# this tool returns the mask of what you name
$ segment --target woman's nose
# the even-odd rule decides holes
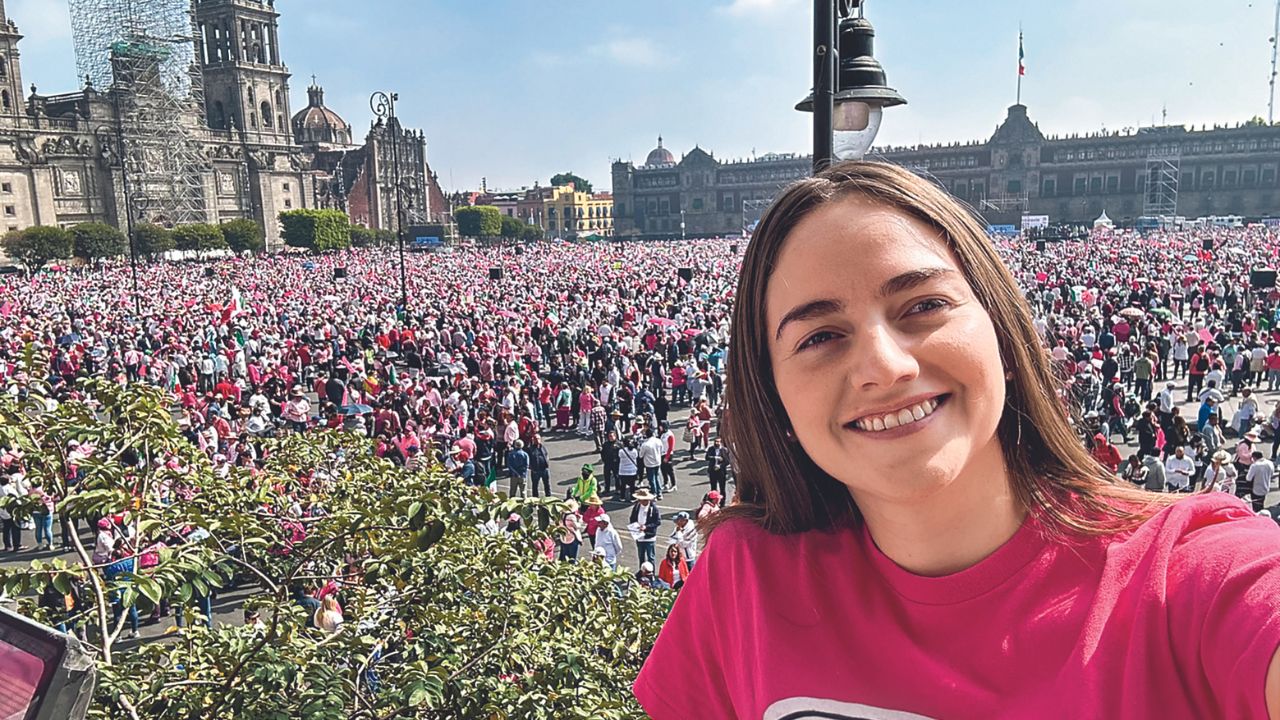
[[[849,374],[850,383],[856,389],[870,389],[878,387],[889,387],[901,381],[909,381],[919,374],[919,365],[910,347],[890,328],[883,326],[873,326],[868,328],[854,346]]]

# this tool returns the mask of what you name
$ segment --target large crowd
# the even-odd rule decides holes
[[[635,543],[638,581],[651,587],[679,587],[698,557],[697,521],[733,500],[731,457],[717,437],[730,313],[738,270],[737,240],[713,239],[673,243],[544,243],[408,254],[408,307],[401,307],[396,253],[380,250],[149,264],[141,274],[141,314],[137,315],[127,263],[6,277],[0,287],[0,383],[15,397],[46,384],[55,401],[77,397],[77,377],[154,385],[169,393],[180,429],[222,473],[261,466],[267,437],[333,427],[367,435],[375,454],[408,469],[439,462],[462,482],[520,495],[559,494],[550,477],[547,438],[573,436],[591,442],[599,454],[567,488],[569,507],[545,548],[549,558],[571,561],[584,554],[618,569],[626,538]],[[1061,372],[1064,410],[1078,406],[1081,440],[1123,481],[1160,491],[1218,490],[1236,493],[1263,509],[1280,443],[1280,406],[1259,396],[1280,389],[1280,295],[1248,282],[1254,265],[1276,267],[1280,239],[1265,227],[1137,233],[1100,228],[1086,240],[1049,244],[1042,250],[1022,238],[992,238],[1027,295],[1043,339]],[[58,515],[59,498],[25,482],[22,456],[5,450],[0,457],[0,495],[38,495],[40,508],[28,519],[0,510],[5,550],[66,548],[78,528]],[[692,459],[708,475],[701,503],[665,522],[657,503],[681,481],[675,468],[680,457]],[[97,523],[93,562],[107,564],[154,540],[131,538],[108,516]],[[324,627],[341,622],[341,611],[317,586],[298,596]],[[50,377],[28,378],[18,361],[29,342],[46,346],[51,356]],[[608,499],[632,504],[622,534],[602,506]],[[313,511],[309,499],[300,497],[288,512],[301,518]],[[1112,441],[1137,443],[1128,459]],[[93,451],[69,446],[69,456]]]

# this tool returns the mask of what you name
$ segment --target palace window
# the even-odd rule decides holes
[[[1046,178],[1043,181],[1042,197],[1053,197],[1056,193],[1056,178]]]

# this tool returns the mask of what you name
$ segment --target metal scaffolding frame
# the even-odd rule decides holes
[[[1180,173],[1180,153],[1179,149],[1156,148],[1149,153],[1146,164],[1144,195],[1144,217],[1173,217],[1177,215],[1178,194]]]
[[[204,185],[209,163],[200,141],[204,123],[203,81],[196,54],[193,0],[69,0],[78,71],[97,88],[107,88],[116,110],[126,196],[134,198],[127,210],[131,218],[169,225],[209,221]]]

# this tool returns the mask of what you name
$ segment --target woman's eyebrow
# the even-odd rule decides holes
[[[783,331],[788,324],[811,319],[825,315],[840,312],[845,308],[845,303],[840,300],[827,298],[809,301],[794,308],[784,315],[777,328],[774,341],[780,341]]]
[[[914,288],[931,280],[957,274],[954,269],[943,267],[933,267],[908,271],[898,275],[886,281],[879,290],[879,296],[885,298]]]

